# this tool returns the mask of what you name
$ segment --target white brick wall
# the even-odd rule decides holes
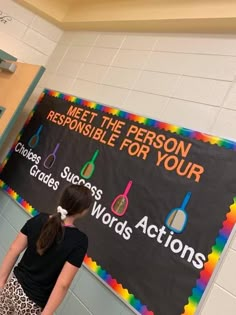
[[[38,91],[45,87],[59,90],[145,116],[223,137],[236,139],[236,86],[235,82],[236,72],[236,36],[224,35],[147,34],[106,33],[92,32],[65,32],[59,41],[61,31],[28,11],[20,7],[10,0],[0,0],[0,10],[5,11],[15,18],[15,25],[0,25],[0,48],[9,52],[23,61],[45,64],[48,60],[46,73],[39,84]],[[199,315],[236,315],[236,281],[234,275],[236,259],[236,237],[229,248],[214,280]],[[117,308],[117,312],[111,315],[129,315],[131,311]],[[112,295],[108,295],[109,303],[113,299]],[[77,305],[79,300],[74,300],[73,304]],[[94,312],[92,311],[88,314],[101,315]],[[32,104],[36,99],[31,99]]]
[[[48,58],[52,53],[56,46],[58,41],[62,35],[62,31],[60,29],[29,11],[11,0],[0,0],[0,12],[4,15],[10,16],[12,20],[6,23],[0,22],[0,49],[6,51],[10,54],[16,56],[19,61],[44,65],[47,63]]]

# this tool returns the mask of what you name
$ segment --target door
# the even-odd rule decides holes
[[[41,66],[23,63],[15,61],[16,69],[14,73],[6,71],[0,69],[0,150],[3,143],[7,136],[10,132],[17,118],[34,89],[42,75],[45,70],[45,68]]]

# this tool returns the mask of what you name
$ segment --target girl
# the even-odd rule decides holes
[[[74,221],[87,213],[92,201],[91,193],[89,189],[84,186],[76,185],[70,185],[63,193],[56,213],[52,215],[42,213],[28,220],[19,233],[6,255],[0,268],[0,315],[13,315],[31,314],[52,315],[64,298],[71,283],[83,261],[88,245],[88,241],[87,236],[74,226]],[[14,269],[12,277],[7,281],[13,267],[20,253],[26,250],[19,263]]]

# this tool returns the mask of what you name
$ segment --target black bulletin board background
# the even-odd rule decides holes
[[[193,263],[181,258],[180,254],[172,251],[144,233],[144,228],[135,226],[143,217],[148,217],[148,226],[154,225],[160,229],[165,223],[165,218],[170,210],[180,206],[185,194],[190,191],[192,195],[186,208],[188,215],[187,226],[183,233],[173,235],[172,240],[176,239],[193,248],[195,252],[202,253],[207,259],[213,245],[235,195],[236,189],[236,173],[232,172],[236,164],[236,155],[234,151],[156,128],[142,125],[133,121],[68,101],[46,93],[39,102],[29,123],[24,129],[18,145],[29,151],[29,140],[37,131],[40,125],[43,125],[38,145],[30,151],[41,159],[37,164],[14,150],[0,175],[0,179],[9,186],[38,211],[52,213],[56,208],[59,197],[63,189],[67,186],[72,175],[67,179],[61,177],[64,167],[69,167],[71,173],[82,179],[80,172],[84,163],[91,159],[95,151],[99,150],[94,172],[91,178],[85,180],[86,185],[93,187],[94,191],[102,190],[101,200],[94,194],[94,202],[106,208],[104,212],[117,219],[112,227],[103,223],[101,217],[97,219],[91,213],[76,225],[89,236],[89,246],[88,255],[117,280],[156,315],[178,315],[182,314],[198,278],[201,270],[194,267]],[[168,171],[162,166],[156,166],[157,150],[152,147],[146,159],[129,155],[126,148],[120,151],[121,145],[131,125],[138,126],[176,140],[193,144],[184,160],[203,165],[204,171],[199,182],[185,176],[180,176],[174,171]],[[102,116],[107,116],[125,123],[113,147],[90,138],[53,122],[46,118],[51,110],[66,115],[71,105],[98,114],[91,124],[97,128],[101,127]],[[131,179],[133,183],[128,194],[129,203],[126,214],[120,218],[111,211],[111,204],[116,196],[123,193],[126,186]],[[34,167],[59,182],[56,191],[29,173]],[[131,227],[132,232],[128,241],[121,235],[115,232],[115,223],[126,221],[126,227]],[[54,165],[49,170],[44,167],[43,162],[59,142]],[[166,227],[166,234],[162,240],[166,240],[170,232]],[[107,135],[112,134],[112,130],[107,130]],[[162,147],[160,152],[165,153]]]

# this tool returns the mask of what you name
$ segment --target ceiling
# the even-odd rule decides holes
[[[52,22],[64,30],[84,30],[107,31],[124,31],[147,32],[184,32],[213,33],[236,33],[236,0],[14,0],[17,2]]]

